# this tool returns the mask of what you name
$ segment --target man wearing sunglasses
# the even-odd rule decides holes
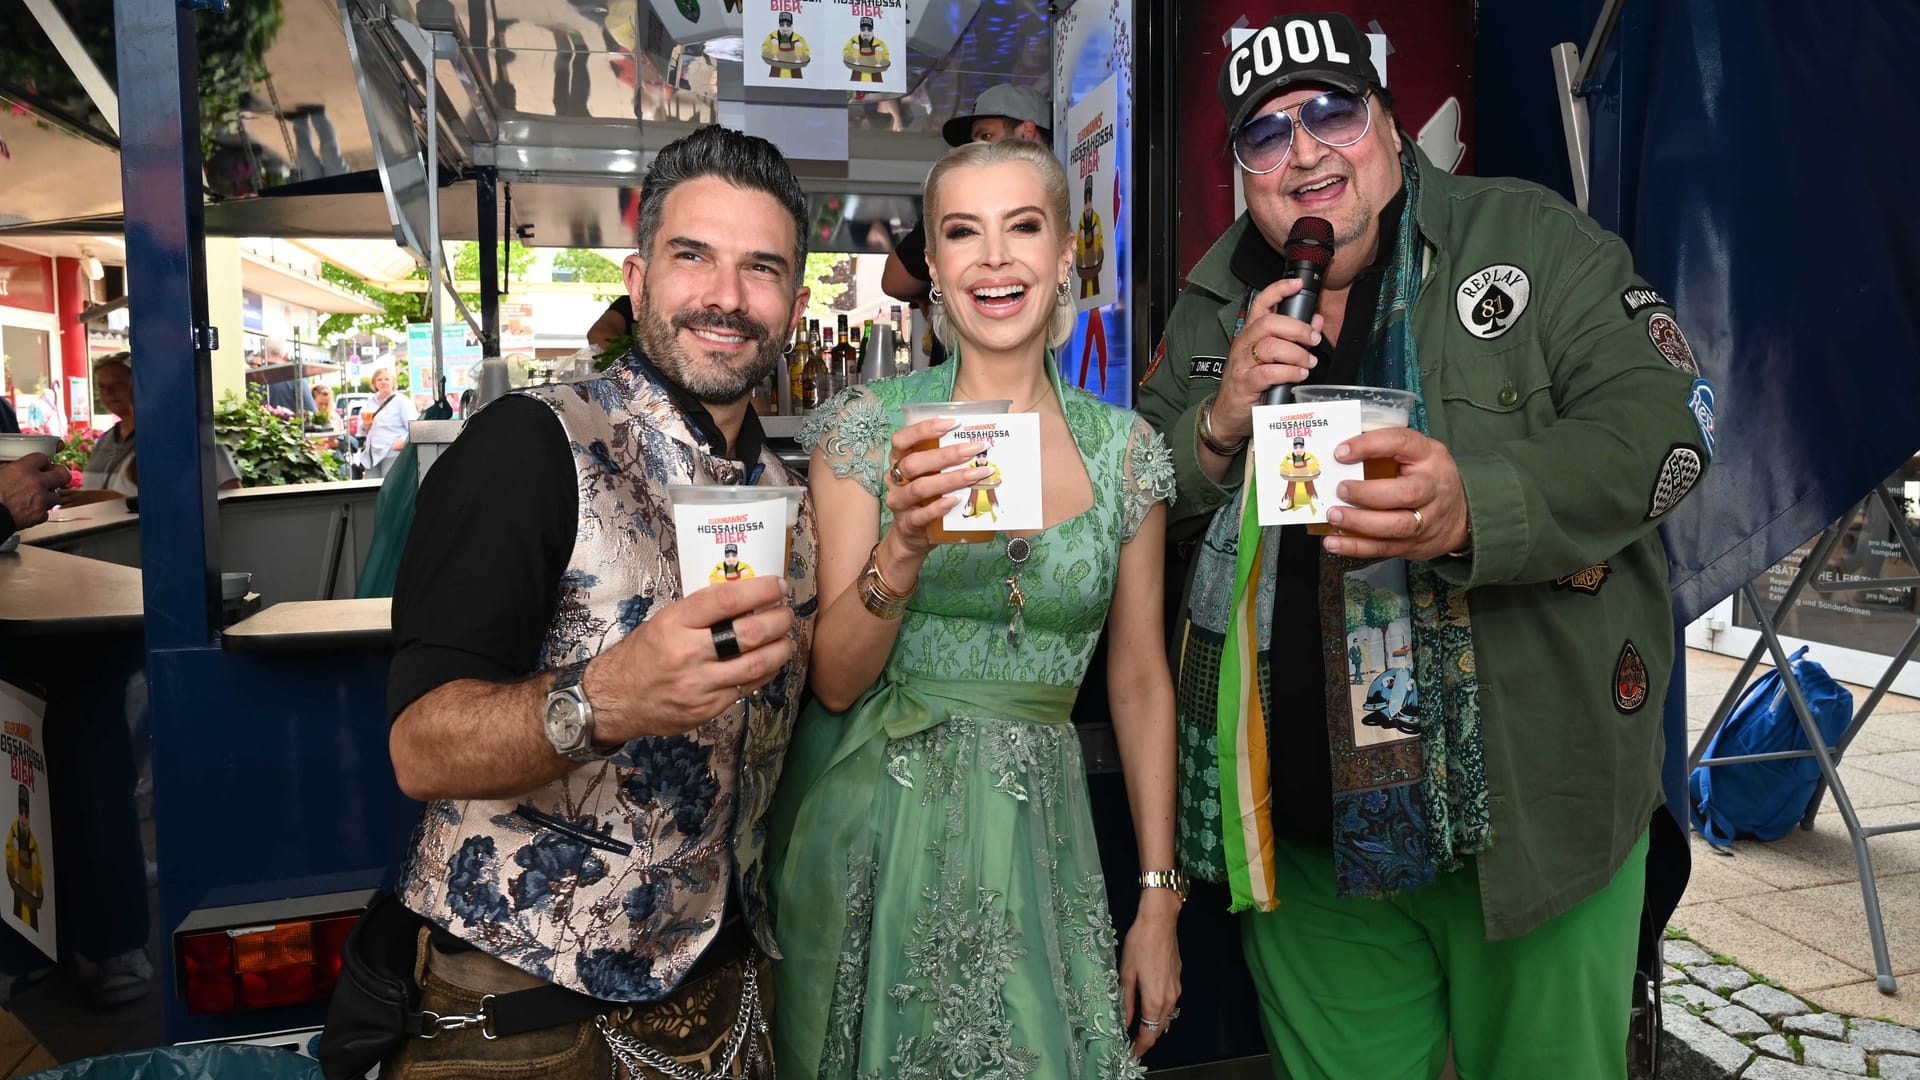
[[[1169,582],[1185,580],[1174,641],[1181,727],[1181,863],[1190,876],[1226,883],[1280,1076],[1427,1080],[1453,1055],[1462,1077],[1623,1077],[1650,817],[1660,805],[1661,715],[1674,650],[1659,522],[1701,477],[1710,446],[1686,405],[1699,375],[1667,302],[1634,272],[1627,247],[1552,193],[1524,181],[1457,178],[1433,165],[1399,126],[1364,37],[1344,14],[1281,16],[1230,52],[1218,85],[1249,209],[1192,270],[1140,390],[1139,409],[1172,444],[1179,478]],[[1339,461],[1396,459],[1398,477],[1341,483],[1332,537],[1256,525],[1243,490],[1254,407],[1271,387],[1298,382],[1392,386],[1418,395],[1409,426],[1369,431],[1335,449]],[[1324,218],[1336,242],[1310,323],[1276,312],[1298,290],[1279,254],[1301,217]],[[1406,725],[1367,726],[1365,674],[1385,664],[1411,671]]]

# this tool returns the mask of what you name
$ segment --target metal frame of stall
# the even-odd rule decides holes
[[[1815,581],[1841,543],[1856,512],[1876,499],[1885,511],[1909,565],[1920,566],[1920,543],[1906,522],[1905,511],[1884,484],[1824,530],[1771,614],[1760,602],[1756,587],[1749,581],[1738,593],[1755,616],[1760,636],[1689,756],[1688,768],[1810,758],[1817,762],[1822,777],[1799,824],[1802,830],[1812,830],[1824,795],[1829,789],[1853,847],[1875,963],[1878,989],[1889,996],[1897,992],[1868,839],[1877,836],[1920,829],[1920,821],[1880,826],[1863,826],[1837,770],[1845,752],[1920,645],[1920,623],[1917,623],[1837,742],[1829,747],[1813,718],[1797,677],[1781,680],[1807,743],[1805,750],[1706,758],[1706,752],[1745,690],[1763,652],[1769,654],[1776,671],[1792,670],[1777,625],[1809,586],[1821,596],[1880,588],[1912,588],[1920,586],[1920,577],[1885,578],[1828,583]]]

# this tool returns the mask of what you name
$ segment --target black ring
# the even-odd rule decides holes
[[[716,654],[723,660],[739,657],[742,653],[732,620],[723,620],[710,628]]]

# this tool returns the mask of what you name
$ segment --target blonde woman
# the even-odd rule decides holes
[[[406,445],[410,422],[416,418],[416,410],[407,395],[396,393],[394,374],[390,368],[382,367],[373,372],[371,382],[376,394],[376,399],[362,421],[363,463],[367,478],[384,478],[399,453]]]
[[[820,618],[810,677],[817,702],[799,719],[776,809],[773,843],[776,931],[785,959],[777,968],[776,1059],[785,1074],[828,1078],[1110,1078],[1142,1075],[1137,1058],[1171,1022],[1180,987],[1175,922],[1182,898],[1173,860],[1174,740],[1172,687],[1161,643],[1161,562],[1173,467],[1163,441],[1131,413],[1062,384],[1051,349],[1069,336],[1074,318],[1065,176],[1045,148],[1022,139],[961,146],[934,167],[925,188],[936,331],[958,360],[912,376],[852,388],[823,409],[804,436],[814,455],[808,479],[820,521]],[[914,451],[954,425],[938,420],[902,427],[903,403],[1001,398],[1040,417],[1044,528],[979,544],[935,546],[926,529],[990,468],[967,468],[977,446]],[[1068,715],[1103,625],[1111,630],[1109,689],[1143,867],[1151,871],[1119,961],[1091,824],[1080,745]]]

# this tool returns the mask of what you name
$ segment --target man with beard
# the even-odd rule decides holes
[[[629,1075],[772,1075],[764,1022],[774,945],[766,919],[761,836],[803,681],[815,604],[813,511],[803,504],[785,571],[721,582],[682,597],[669,485],[798,485],[765,441],[747,395],[773,368],[805,306],[806,200],[778,150],[761,139],[709,126],[664,147],[646,174],[636,253],[624,263],[639,344],[597,380],[516,391],[476,415],[426,478],[392,603],[396,651],[389,683],[392,761],[402,790],[429,803],[401,879],[399,898],[429,924],[419,1009],[441,1018],[433,1038],[401,1038],[383,1074],[484,1075],[508,1063],[540,1062],[543,1077],[606,1077],[618,1064]]]

